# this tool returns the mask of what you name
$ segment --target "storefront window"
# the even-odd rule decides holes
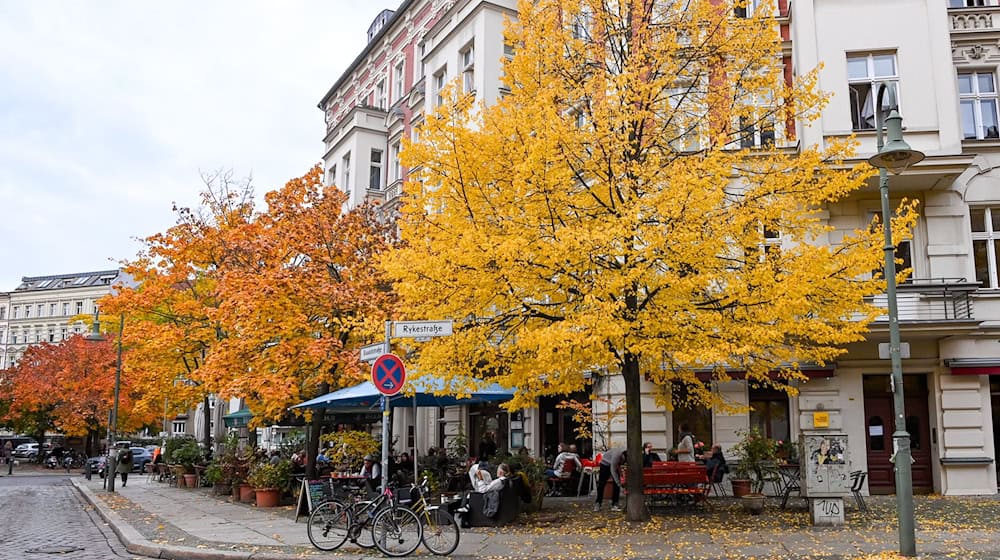
[[[789,405],[789,399],[785,392],[769,388],[759,388],[751,387],[749,391],[749,403],[751,407],[750,416],[750,427],[756,429],[762,434],[772,439],[786,441],[790,438]]]

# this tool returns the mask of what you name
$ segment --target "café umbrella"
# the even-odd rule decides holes
[[[494,383],[469,391],[437,377],[424,376],[407,382],[413,387],[389,398],[389,408],[403,407],[444,407],[509,401],[514,397],[514,391]],[[370,380],[357,385],[338,390],[291,407],[293,409],[328,409],[343,412],[360,412],[372,410],[380,406],[381,393]],[[417,480],[417,466],[414,460],[414,479]],[[461,399],[454,395],[462,395]]]

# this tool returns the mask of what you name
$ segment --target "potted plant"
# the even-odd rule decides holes
[[[757,429],[752,428],[745,431],[738,431],[737,435],[741,438],[732,449],[733,454],[738,458],[738,462],[732,467],[732,480],[734,495],[740,497],[745,508],[753,514],[758,514],[763,510],[764,498],[763,489],[765,482],[765,472],[769,464],[773,465],[776,461],[776,445],[774,441],[762,435]]]
[[[247,481],[255,490],[257,507],[275,507],[279,505],[281,492],[287,485],[290,477],[291,465],[288,460],[281,460],[274,463],[269,462],[256,464],[251,470]]]
[[[182,439],[180,444],[171,450],[167,460],[173,463],[179,464],[181,467],[180,471],[183,477],[184,485],[190,487],[195,487],[196,479],[194,465],[199,463],[202,459],[202,453],[196,441],[192,439]]]
[[[523,511],[540,511],[547,488],[545,477],[546,464],[543,459],[520,454],[507,460],[514,476],[519,478],[521,483],[530,491],[531,500],[530,504],[525,505]]]

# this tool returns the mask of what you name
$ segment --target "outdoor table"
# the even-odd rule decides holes
[[[778,474],[780,475],[783,486],[781,490],[782,501],[781,506],[783,510],[786,507],[788,499],[794,491],[798,495],[801,491],[799,480],[800,465],[796,463],[784,463],[778,465]]]

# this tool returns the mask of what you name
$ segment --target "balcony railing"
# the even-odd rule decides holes
[[[924,279],[912,279],[897,286],[897,301],[898,315],[900,323],[957,322],[974,320],[974,313],[972,296],[979,287],[979,283],[969,282],[963,278],[928,278]],[[878,307],[887,309],[887,296],[883,294],[870,298],[869,302]],[[888,322],[888,315],[881,315],[874,322]]]
[[[396,200],[401,196],[402,192],[403,180],[395,180],[387,186],[384,199],[386,203],[389,203]]]
[[[1000,7],[994,6],[986,6],[982,7],[949,9],[949,13],[951,25],[951,31],[959,33],[966,32],[973,32],[994,31],[1000,24]]]

